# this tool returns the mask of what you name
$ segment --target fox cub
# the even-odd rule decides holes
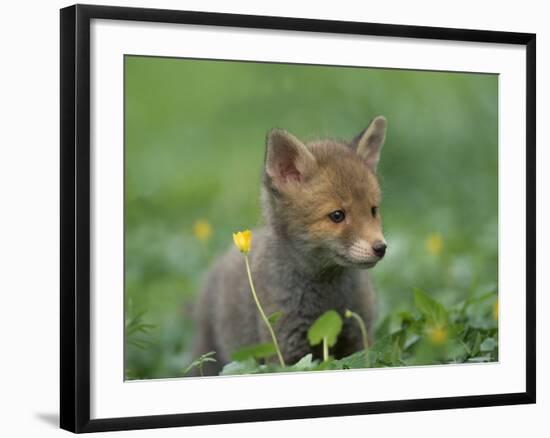
[[[279,311],[283,313],[274,327],[286,363],[292,364],[309,353],[320,359],[321,351],[308,345],[307,332],[312,323],[325,311],[333,308],[342,314],[349,309],[361,315],[369,329],[372,325],[374,312],[374,292],[366,269],[374,267],[386,252],[379,209],[381,194],[376,174],[381,149],[385,139],[386,119],[379,115],[352,141],[321,140],[305,143],[286,131],[273,128],[267,136],[262,192],[262,207],[265,226],[254,231],[250,259],[252,274],[259,299],[267,315]],[[242,254],[234,246],[218,259],[207,276],[197,309],[197,335],[193,353],[193,358],[215,350],[217,362],[204,364],[204,374],[215,375],[231,358],[231,353],[245,346],[272,341],[251,295]],[[337,359],[362,349],[360,330],[348,320],[331,352]]]

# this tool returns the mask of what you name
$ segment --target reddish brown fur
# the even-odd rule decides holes
[[[341,240],[348,244],[358,238],[366,240],[372,244],[377,240],[383,240],[380,213],[372,217],[371,208],[380,206],[381,192],[376,175],[356,152],[351,144],[331,140],[308,142],[307,147],[315,158],[316,163],[306,173],[303,180],[285,184],[277,187],[282,196],[277,214],[285,217],[281,220],[276,218],[274,222],[283,222],[289,235],[301,234],[307,229],[307,240]],[[345,222],[336,224],[326,218],[329,213],[342,208],[346,213]]]

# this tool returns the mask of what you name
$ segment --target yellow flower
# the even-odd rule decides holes
[[[448,332],[446,328],[444,327],[439,326],[435,326],[433,327],[428,329],[428,336],[432,344],[437,345],[441,345],[445,343],[448,337]]]
[[[249,229],[241,232],[233,233],[233,240],[238,249],[243,253],[247,254],[250,250],[252,238],[252,233]]]
[[[497,321],[498,319],[498,311],[499,309],[498,300],[499,299],[495,300],[493,307],[492,315],[494,320]]]
[[[206,241],[211,237],[212,233],[212,228],[208,221],[200,219],[194,222],[193,228],[193,232],[196,238],[201,241]]]
[[[428,253],[435,256],[440,254],[443,248],[443,241],[442,236],[438,233],[431,233],[427,238],[425,243]]]

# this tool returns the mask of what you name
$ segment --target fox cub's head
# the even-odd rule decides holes
[[[383,116],[374,118],[362,133],[349,143],[331,140],[316,141],[305,144],[288,132],[276,129],[270,131],[267,138],[263,194],[265,219],[281,237],[293,242],[296,250],[316,258],[325,266],[338,265],[346,267],[371,268],[385,255],[386,245],[382,232],[380,210],[381,195],[376,173],[381,149],[385,139],[386,121]]]

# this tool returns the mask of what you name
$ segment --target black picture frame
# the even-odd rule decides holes
[[[351,22],[184,11],[102,6],[75,5],[60,10],[60,58],[61,206],[60,335],[60,427],[76,433],[290,419],[413,411],[536,403],[535,265],[536,249],[535,220],[535,184],[536,34]],[[345,34],[513,44],[526,46],[526,144],[527,148],[526,257],[526,391],[515,393],[327,405],[197,413],[117,418],[90,419],[90,140],[90,23],[92,19],[125,20],[164,23],[173,23]]]

